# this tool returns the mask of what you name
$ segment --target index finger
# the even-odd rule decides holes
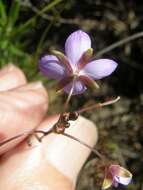
[[[8,66],[3,68],[0,72],[0,80],[1,84],[0,89],[0,108],[1,106],[0,113],[0,142],[2,142],[6,140],[19,134],[25,133],[25,131],[27,131],[26,136],[33,130],[37,127],[44,117],[46,113],[47,109],[48,99],[46,91],[41,83],[42,82],[33,83],[25,85],[24,84],[26,83],[26,79],[22,71],[18,68],[12,65],[8,65]],[[7,151],[15,146],[25,138],[24,134],[21,137],[2,146],[0,146],[0,154],[1,154]]]

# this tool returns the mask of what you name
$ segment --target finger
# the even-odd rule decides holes
[[[33,136],[32,141],[32,146],[30,149],[25,142],[3,156],[0,166],[0,185],[2,189],[9,190],[23,190],[28,189],[33,190],[37,189],[42,190],[54,190],[58,189],[67,190],[73,190],[75,186],[77,176],[80,170],[88,156],[89,156],[90,150],[85,147],[77,142],[60,135],[55,134],[51,134],[43,139],[42,143],[38,143],[38,142]],[[90,121],[80,116],[79,119],[71,124],[71,128],[67,129],[67,133],[75,136],[87,143],[91,146],[94,146],[97,140],[97,132],[94,124]],[[47,130],[57,121],[57,117],[50,117],[41,124],[40,128]]]
[[[10,64],[4,67],[0,70],[0,91],[3,91],[18,87],[18,86],[22,86],[22,85],[26,84],[26,79],[24,73],[17,67],[12,64]]]
[[[27,136],[35,127],[37,127],[42,120],[45,115],[47,108],[47,94],[44,88],[41,83],[42,82],[37,82],[9,91],[1,92],[0,95],[0,105],[1,109],[0,110],[0,143],[4,140],[12,137],[19,134],[27,132],[26,133]],[[2,146],[0,146],[0,154],[5,153],[3,152],[7,151],[12,148],[25,138],[25,136],[23,136]]]

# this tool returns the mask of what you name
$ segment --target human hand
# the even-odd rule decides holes
[[[56,190],[54,189],[70,190],[74,189],[76,182],[77,176],[83,164],[87,158],[90,152],[87,148],[75,141],[64,136],[55,134],[50,134],[43,139],[42,143],[38,142],[35,137],[31,137],[32,147],[28,147],[26,139],[24,141],[25,135],[0,147],[1,160],[0,165],[0,189],[11,190]],[[19,69],[12,65],[9,65],[0,71],[0,103],[1,107],[0,118],[1,116],[0,125],[0,141],[28,131],[31,133],[35,128],[47,130],[58,120],[58,116],[52,116],[45,119],[44,118],[46,113],[48,105],[47,104],[47,94],[44,88],[40,82],[27,84],[25,76]],[[71,127],[66,130],[67,133],[77,137],[93,147],[96,142],[97,138],[97,132],[95,127],[92,122],[80,116],[77,121],[71,123]],[[41,123],[42,119],[45,120]]]

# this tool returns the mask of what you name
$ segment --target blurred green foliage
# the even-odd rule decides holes
[[[22,32],[21,35],[17,35],[18,26],[16,25],[16,21],[18,20],[20,9],[20,5],[19,1],[14,0],[12,3],[10,9],[9,7],[9,11],[7,10],[8,8],[5,3],[1,0],[0,1],[0,65],[2,66],[9,63],[16,63],[22,60],[23,61],[27,61],[28,56],[23,50],[23,46],[25,45],[21,43],[21,39],[23,34]],[[24,30],[23,32],[25,32]]]
[[[62,1],[60,0],[55,0],[50,2],[40,10],[38,11],[33,15],[22,22],[21,22],[20,18],[22,18],[21,12],[23,8],[23,6],[20,0],[14,0],[9,3],[5,2],[7,1],[0,0],[0,65],[1,67],[9,63],[17,64],[20,67],[26,72],[28,78],[33,79],[34,75],[37,70],[36,66],[39,53],[41,52],[42,44],[44,40],[44,36],[42,36],[36,46],[37,46],[37,50],[35,54],[34,55],[30,55],[26,50],[30,40],[28,38],[28,33],[35,27],[36,23],[37,17],[50,10],[59,3]],[[50,29],[51,24],[50,24],[48,28]]]

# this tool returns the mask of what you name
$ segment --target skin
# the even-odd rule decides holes
[[[35,129],[39,129],[48,130],[57,120],[59,116],[58,115],[46,117],[46,113],[48,108],[48,98],[47,93],[40,81],[39,82],[27,84],[26,78],[20,69],[12,65],[8,65],[0,71],[0,114],[0,141],[1,141],[21,133],[26,132],[26,135],[19,138],[1,147],[0,148],[0,189],[11,190],[55,190],[59,189],[66,190],[71,190],[75,189],[77,177],[85,161],[90,154],[90,150],[77,142],[64,136],[55,134],[51,134],[46,136],[40,144],[34,136],[30,136],[30,140],[31,146],[29,147],[25,138],[30,133]],[[71,122],[71,126],[65,131],[68,133],[82,140],[93,147],[97,140],[97,133],[96,128],[92,122],[80,116],[75,122]]]

